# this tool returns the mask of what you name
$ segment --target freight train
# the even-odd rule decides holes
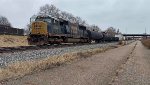
[[[0,35],[5,35],[3,34],[8,35],[17,35],[21,36],[24,35],[24,30],[22,29],[14,28],[10,26],[4,25],[0,25]]]
[[[31,23],[30,34],[28,36],[28,43],[31,45],[42,45],[53,44],[70,43],[92,43],[90,42],[95,41],[97,43],[101,42],[105,42],[118,41],[119,39],[120,38],[110,36],[107,34],[103,32],[99,32],[93,31],[88,30],[87,27],[76,23],[72,23],[66,20],[62,19],[57,19],[47,16],[37,16],[34,22]]]

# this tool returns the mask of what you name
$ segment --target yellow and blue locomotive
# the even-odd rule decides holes
[[[38,45],[51,44],[68,43],[85,43],[89,42],[89,39],[87,31],[85,26],[78,25],[77,23],[72,23],[68,21],[62,19],[58,19],[60,20],[47,16],[37,16],[34,22],[31,23],[31,27],[29,36],[28,37],[28,41],[30,45]]]
[[[37,16],[34,22],[31,23],[30,35],[29,33],[28,37],[28,41],[30,45],[43,45],[52,44],[69,43],[91,43],[91,41],[95,41],[96,43],[103,42],[118,41],[118,38],[110,36],[102,32],[99,32],[87,30],[87,28],[86,26],[80,25],[77,23],[72,23],[69,21],[61,19],[57,19],[47,16]]]

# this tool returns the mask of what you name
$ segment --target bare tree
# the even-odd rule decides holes
[[[81,25],[87,26],[87,29],[97,31],[101,31],[99,27],[95,25],[89,26],[91,25],[87,24],[87,22],[80,17],[76,16],[78,17],[76,17],[72,14],[65,11],[61,11],[56,7],[53,5],[45,4],[47,5],[45,5],[41,7],[40,6],[40,10],[38,14],[39,15],[46,15],[54,17],[58,19],[60,19],[60,18],[71,22],[72,23],[77,23]]]
[[[78,17],[76,17],[76,22],[80,24],[82,23],[82,21],[81,17],[76,16]]]
[[[11,26],[11,24],[6,17],[2,16],[0,16],[0,25],[4,25]]]
[[[53,5],[49,5],[47,4],[45,5],[41,7],[40,6],[40,10],[38,14],[39,15],[48,15],[59,19],[60,18],[67,20],[73,23],[78,23],[84,25],[87,23],[79,17],[74,17],[74,15],[70,13],[64,12],[66,11],[61,11]]]
[[[115,36],[116,32],[116,29],[112,27],[111,27],[107,28],[107,30],[105,32],[110,35],[113,36]]]
[[[76,21],[74,16],[72,16],[74,15],[70,13],[69,12],[67,16],[69,21],[73,23],[75,23],[75,21]]]
[[[82,20],[81,25],[87,26],[87,22],[84,20]]]
[[[68,13],[64,11],[60,12],[60,18],[67,20]]]
[[[100,32],[101,30],[99,27],[95,25],[91,25],[90,27],[92,32],[93,31]]]
[[[45,5],[41,7],[40,6],[40,10],[38,14],[41,15],[48,15],[54,17],[59,18],[60,14],[59,12],[61,11],[53,5],[45,4],[47,5]]]
[[[119,29],[117,29],[116,34],[122,34]]]
[[[74,17],[76,18],[76,22],[80,24],[81,25],[88,26],[87,22],[85,20],[81,20],[83,19],[81,18],[77,16],[78,17]]]
[[[28,23],[24,29],[24,33],[25,35],[29,35],[31,30],[31,23],[29,23],[29,25]]]
[[[30,19],[30,23],[35,21],[35,20],[37,16],[38,15],[33,15]]]

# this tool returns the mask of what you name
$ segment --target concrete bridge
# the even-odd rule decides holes
[[[123,36],[132,36],[130,37],[137,36],[146,37],[150,36],[150,34],[123,34]]]
[[[135,39],[146,38],[144,39],[150,38],[150,34],[123,34],[124,37],[129,37],[133,39]]]

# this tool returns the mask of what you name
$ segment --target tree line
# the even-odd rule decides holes
[[[44,15],[42,16],[46,15],[59,19],[63,19],[71,22],[72,23],[77,23],[81,25],[87,26],[89,30],[100,31],[101,31],[99,27],[96,25],[90,25],[85,21],[87,20],[84,20],[80,17],[79,16],[75,16],[72,14],[65,11],[61,11],[60,9],[53,5],[46,4],[46,5],[40,7],[39,12],[35,15],[32,16],[31,19],[33,18],[33,19],[38,15]]]
[[[84,20],[80,17],[79,16],[75,16],[72,14],[65,11],[61,11],[60,9],[53,5],[45,4],[47,5],[45,5],[41,7],[40,8],[40,9],[37,15],[50,15],[48,16],[54,17],[58,19],[60,18],[71,22],[74,23],[80,23],[78,24],[86,26],[88,30],[97,31],[99,31],[100,33],[101,30],[98,26],[93,24],[94,25],[90,25],[85,21],[87,20]],[[106,29],[105,32],[110,35],[113,36],[115,36],[116,33],[119,33],[119,30],[117,30],[113,27],[110,27]],[[32,16],[35,17],[36,15]]]

